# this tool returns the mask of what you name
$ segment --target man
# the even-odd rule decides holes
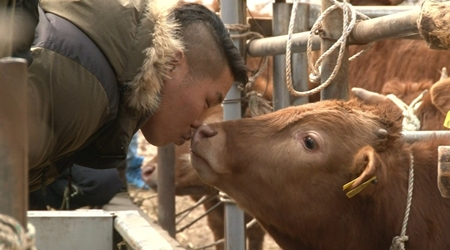
[[[139,0],[131,1],[109,0],[62,1],[40,0],[39,5],[39,20],[32,48],[32,60],[28,69],[29,79],[28,86],[30,191],[43,188],[73,164],[94,168],[115,168],[126,159],[127,149],[133,135],[140,129],[148,142],[156,146],[161,146],[171,143],[180,145],[190,138],[192,133],[201,123],[199,118],[208,108],[220,104],[233,83],[247,81],[246,67],[242,57],[230,38],[227,30],[218,16],[202,5],[187,3],[178,3],[169,7],[167,1]]]

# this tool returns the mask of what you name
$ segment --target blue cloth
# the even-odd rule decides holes
[[[127,156],[127,160],[126,158],[127,164],[126,175],[127,183],[132,185],[138,188],[148,189],[149,188],[145,183],[142,178],[141,173],[141,167],[143,163],[144,157],[143,157],[138,154],[138,133],[135,133],[133,136],[128,149]]]

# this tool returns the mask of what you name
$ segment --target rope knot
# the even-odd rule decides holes
[[[421,124],[420,120],[415,114],[417,110],[420,106],[425,93],[429,90],[425,90],[416,98],[412,101],[410,105],[408,105],[402,101],[402,100],[393,94],[389,94],[385,96],[396,104],[403,112],[403,114],[404,118],[402,122],[403,130],[406,131],[416,131],[420,130]]]
[[[248,102],[248,106],[251,118],[252,117],[253,117],[265,114],[270,113],[274,110],[273,109],[271,105],[271,102],[267,100],[259,93],[255,91],[252,91],[247,94]]]
[[[27,229],[23,228],[21,224],[14,218],[4,214],[0,214],[0,249],[21,250],[36,250],[35,243],[35,229],[33,225],[29,223],[27,225]]]
[[[320,83],[321,78],[320,74],[321,73],[317,74],[313,72],[314,73],[310,73],[309,76],[309,80],[313,83]]]
[[[408,236],[404,235],[402,236],[397,236],[393,238],[392,243],[390,249],[391,250],[405,250],[405,246],[404,244],[407,240],[408,242]]]

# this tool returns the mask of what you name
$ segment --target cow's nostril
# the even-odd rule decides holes
[[[194,141],[199,141],[203,139],[212,137],[216,135],[217,133],[217,131],[213,130],[210,126],[206,125],[201,125],[195,132],[192,139],[192,143],[196,142]]]
[[[151,165],[146,165],[148,166],[144,166],[141,170],[142,175],[143,177],[147,177],[153,174],[154,170],[155,170],[155,166]]]

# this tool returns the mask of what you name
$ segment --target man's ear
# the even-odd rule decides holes
[[[187,66],[186,56],[182,50],[179,50],[175,52],[174,56],[170,62],[170,68],[168,72],[168,79],[175,79],[177,75],[184,71]]]
[[[181,63],[182,59],[185,59],[185,55],[183,51],[181,50],[177,50],[175,53],[175,55],[172,62],[175,64],[180,63]]]
[[[367,146],[360,149],[358,153],[355,156],[351,167],[349,172],[355,173],[359,175],[357,178],[344,185],[343,191],[348,191],[347,196],[350,198],[362,191],[367,186],[372,183],[376,183],[378,178],[383,174],[382,169],[383,164],[381,159],[373,147]]]

